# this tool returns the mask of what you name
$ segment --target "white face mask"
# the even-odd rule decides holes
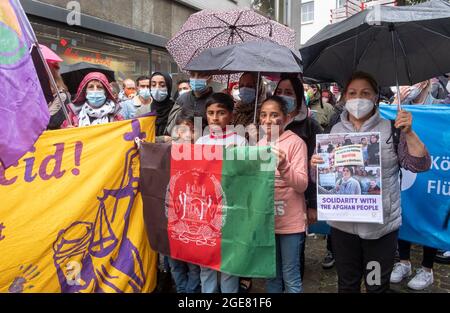
[[[408,104],[415,100],[419,96],[422,91],[423,90],[417,87],[411,87],[410,89],[410,93],[408,95],[403,101],[403,103]]]
[[[180,91],[179,92],[179,96],[180,96],[184,94],[188,93],[191,91],[188,89],[184,89]]]
[[[353,99],[349,100],[346,101],[345,107],[349,113],[357,119],[359,119],[366,116],[373,110],[374,106],[374,102],[368,99],[364,99],[358,98],[357,99]]]
[[[449,94],[450,92],[450,80],[449,80],[446,86],[446,89]]]

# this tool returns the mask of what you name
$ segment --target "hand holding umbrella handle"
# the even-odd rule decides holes
[[[410,88],[402,88],[402,90],[401,91],[397,80],[397,91],[396,98],[393,103],[397,102],[397,117],[395,125],[395,127],[401,129],[401,131],[404,131],[404,126],[397,126],[397,120],[400,114],[404,114],[401,112],[406,112],[402,110],[401,102],[409,95],[410,91]]]
[[[428,153],[425,145],[417,135],[412,129],[412,122],[413,118],[411,113],[407,111],[402,110],[398,111],[397,118],[396,118],[394,126],[401,129],[404,135],[407,148],[408,154],[414,157],[421,158],[425,157]]]
[[[400,109],[397,113],[397,115],[394,126],[399,129],[406,134],[409,134],[412,130],[412,114],[409,112],[405,111],[400,108]]]

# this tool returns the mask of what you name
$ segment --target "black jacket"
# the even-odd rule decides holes
[[[205,107],[206,101],[209,96],[213,94],[213,89],[209,87],[209,91],[197,98],[192,91],[182,95],[178,98],[169,115],[169,116],[165,133],[170,136],[172,130],[176,123],[176,120],[180,115],[192,117],[201,117],[204,121],[206,117]],[[202,122],[205,123],[205,121]]]
[[[322,133],[322,129],[318,122],[311,118],[307,117],[306,119],[300,120],[295,120],[290,123],[286,128],[286,130],[290,130],[304,140],[307,146],[308,158],[308,164],[311,159],[315,151],[316,147],[316,135]],[[316,184],[310,180],[307,189],[305,192],[305,196],[307,208],[317,209],[317,193]]]
[[[61,105],[61,107],[57,112],[50,116],[49,125],[48,123],[47,130],[55,130],[60,129],[63,123],[66,119],[66,116],[62,107]],[[60,91],[59,93],[64,104],[66,107],[71,102],[70,95],[68,92]],[[59,104],[59,96],[55,95],[53,100],[50,105],[50,106],[54,104],[55,102]]]

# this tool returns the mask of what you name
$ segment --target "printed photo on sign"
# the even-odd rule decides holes
[[[317,135],[317,152],[325,162],[317,167],[318,216],[319,220],[383,223],[381,192],[382,188],[379,132],[367,133],[327,134]]]

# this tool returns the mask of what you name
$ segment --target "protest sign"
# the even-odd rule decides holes
[[[329,134],[317,135],[317,146],[328,146],[329,156],[325,163],[318,167],[317,173],[318,213],[318,220],[374,223],[383,223],[383,216],[381,186],[382,182],[381,175],[381,167],[379,133],[367,133]]]

